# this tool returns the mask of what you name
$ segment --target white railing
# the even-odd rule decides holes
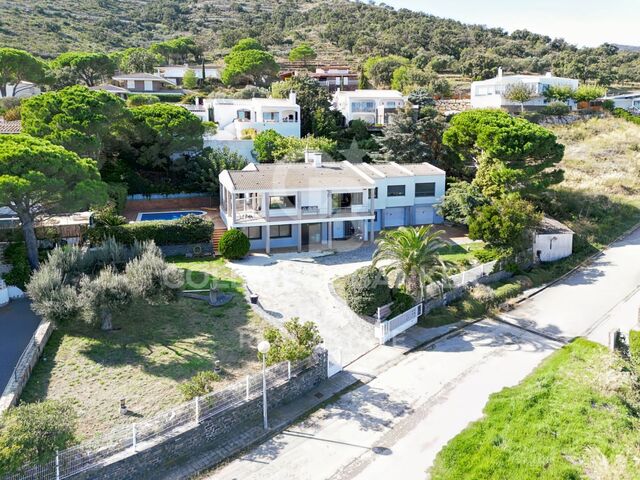
[[[422,303],[417,305],[399,315],[389,320],[383,322],[379,322],[375,327],[375,335],[378,339],[381,345],[385,343],[413,326],[417,324],[418,318],[422,315],[423,307]]]
[[[228,410],[262,396],[262,374],[246,375],[246,378],[225,388],[176,406],[144,421],[118,427],[107,434],[85,442],[60,452],[48,462],[40,465],[34,464],[25,465],[20,472],[3,477],[3,480],[61,480],[102,465],[111,457],[128,453],[133,454],[146,448],[145,442],[162,441],[180,433],[186,429],[195,427],[202,421],[216,416]],[[319,360],[319,355],[315,353],[306,359],[296,363],[283,362],[268,368],[266,374],[268,389],[284,385],[293,377],[315,366]]]
[[[441,295],[445,288],[451,289],[460,287],[477,281],[481,278],[492,273],[495,265],[498,261],[492,261],[454,275],[449,276],[446,282],[428,284],[425,288],[425,298],[431,298],[436,297]]]

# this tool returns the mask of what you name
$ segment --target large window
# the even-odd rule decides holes
[[[387,196],[390,197],[398,197],[405,196],[405,185],[389,185],[387,188]]]
[[[280,116],[279,112],[264,112],[263,114],[263,118],[265,122],[279,122]]]
[[[415,197],[431,197],[435,196],[435,182],[429,182],[427,183],[416,183],[416,188]]]
[[[363,199],[363,194],[364,193],[361,192],[357,193],[352,193],[351,196],[351,204],[354,205],[363,205],[364,200]]]
[[[366,113],[375,113],[376,109],[375,101],[361,101],[359,102],[352,102],[351,107],[351,111],[355,113],[355,112]]]
[[[295,208],[296,204],[296,196],[295,195],[291,196],[269,196],[269,205],[270,209],[280,209]]]
[[[262,239],[262,227],[248,227],[243,229],[249,240],[258,240]]]
[[[270,227],[270,238],[274,239],[275,238],[288,238],[292,237],[292,229],[290,224],[288,225],[276,225]]]

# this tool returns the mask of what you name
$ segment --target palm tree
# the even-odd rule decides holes
[[[401,227],[396,230],[385,231],[376,242],[377,248],[373,256],[373,265],[376,266],[382,262],[386,263],[381,267],[385,274],[395,274],[396,283],[403,282],[407,292],[420,297],[420,301],[424,299],[424,289],[427,284],[444,282],[447,278],[447,268],[448,262],[444,262],[437,251],[447,245],[441,238],[442,231],[434,231],[430,225],[420,227]]]

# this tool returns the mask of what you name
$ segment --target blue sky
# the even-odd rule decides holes
[[[531,31],[555,37],[562,37],[570,42],[583,46],[596,46],[606,42],[640,46],[640,0],[530,0],[526,2],[519,0],[387,0],[383,3],[396,7],[423,11],[437,16],[456,19],[465,22],[500,27],[509,31],[526,28]]]

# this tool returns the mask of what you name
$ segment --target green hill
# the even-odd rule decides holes
[[[400,55],[412,59],[422,68],[436,57],[438,70],[483,78],[494,73],[499,65],[509,71],[542,73],[551,70],[560,75],[570,75],[607,84],[617,82],[640,81],[640,53],[608,45],[593,49],[579,49],[561,39],[554,39],[522,30],[508,33],[502,29],[465,24],[412,11],[343,0],[248,0],[244,1],[204,0],[42,0],[34,7],[31,0],[0,0],[0,46],[27,48],[40,56],[51,57],[68,50],[112,51],[128,47],[139,46],[182,35],[195,36],[211,61],[219,58],[240,38],[251,36],[258,39],[283,61],[294,44],[304,40],[311,43],[319,53],[318,62],[355,63],[374,55]]]

